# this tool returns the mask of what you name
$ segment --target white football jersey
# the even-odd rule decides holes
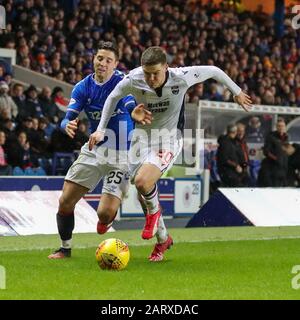
[[[184,97],[188,89],[196,83],[200,83],[210,78],[212,78],[228,87],[228,88],[235,96],[241,92],[241,88],[234,83],[222,70],[214,66],[189,66],[191,67],[172,68],[168,68],[168,76],[167,80],[159,94],[158,90],[151,89],[145,81],[142,66],[133,70],[116,86],[107,99],[104,106],[100,122],[98,126],[97,130],[104,131],[118,101],[126,95],[131,94],[135,97],[137,104],[144,104],[147,109],[151,111],[153,118],[152,123],[148,125],[144,125],[136,124],[136,128],[145,130],[149,138],[154,129],[164,130],[164,140],[175,136],[178,129],[183,129],[184,122],[183,109]]]

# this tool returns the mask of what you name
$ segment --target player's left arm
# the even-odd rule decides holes
[[[73,139],[75,136],[76,132],[78,128],[78,121],[79,121],[78,117],[80,113],[83,109],[85,98],[84,90],[84,86],[82,82],[81,82],[74,86],[74,87],[71,94],[71,98],[68,106],[66,114],[60,125],[60,127],[69,137]]]
[[[215,66],[194,66],[190,67],[182,68],[185,73],[185,77],[189,88],[196,83],[200,83],[208,79],[212,78],[218,82],[224,85],[232,92],[233,96],[235,102],[242,106],[245,111],[249,111],[252,103],[250,96],[245,93],[226,73],[219,68]]]
[[[122,100],[122,102],[124,106],[130,114],[131,114],[133,110],[136,106],[137,105],[135,99],[132,95],[129,95],[125,97]]]

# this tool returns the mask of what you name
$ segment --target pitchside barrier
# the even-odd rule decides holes
[[[55,215],[57,211],[58,201],[64,181],[64,177],[2,177],[0,180],[0,235],[7,235],[46,234],[57,233],[57,229]],[[165,178],[158,182],[160,200],[163,210],[163,215],[171,217],[193,215],[198,211],[201,204],[202,194],[202,180],[195,178],[183,179]],[[95,228],[97,221],[97,216],[95,211],[101,198],[102,183],[100,183],[92,193],[88,193],[76,206],[76,225],[75,232],[95,232]],[[122,204],[119,213],[120,217],[144,217],[143,213],[137,199],[135,188],[131,185],[128,193]]]
[[[56,214],[57,210],[58,198],[60,194],[60,191],[2,191],[0,194],[0,235],[21,235],[44,234],[57,234]],[[95,232],[96,226],[98,220],[95,210],[83,200],[80,200],[75,208],[76,221],[74,233],[80,233]]]
[[[266,226],[295,226],[300,225],[300,189],[290,188],[257,188],[253,189],[249,188],[220,188],[203,206],[191,219],[188,223],[186,227],[202,227],[231,226],[242,226],[247,225],[268,227]]]

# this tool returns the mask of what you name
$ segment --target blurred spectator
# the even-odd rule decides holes
[[[0,122],[0,130],[3,130],[5,132],[6,138],[6,142],[8,142],[15,139],[15,126],[16,126],[14,121],[10,119],[7,119]]]
[[[18,113],[18,109],[17,106],[11,97],[8,93],[9,92],[9,88],[6,82],[4,81],[0,81],[0,119],[6,120],[7,119],[12,119],[16,117]]]
[[[254,116],[250,118],[248,125],[246,129],[246,138],[247,142],[252,143],[262,143],[264,140],[264,131],[262,128],[260,119],[256,116]]]
[[[237,123],[237,133],[236,140],[240,148],[241,160],[241,166],[243,170],[243,174],[242,181],[243,186],[249,186],[250,180],[248,170],[249,172],[249,149],[247,143],[245,139],[245,130],[246,126],[245,125],[241,123]]]
[[[51,140],[51,136],[56,127],[56,125],[50,122],[49,122],[48,118],[44,117],[46,118],[40,118],[39,121],[39,130],[42,130],[44,132],[45,138],[49,141]]]
[[[26,97],[26,109],[24,113],[24,117],[36,117],[38,118],[43,116],[41,105],[38,99],[38,93],[37,89],[34,85],[30,85],[28,89],[25,91]]]
[[[298,144],[290,144],[286,142],[282,145],[283,150],[284,150],[288,157],[288,177],[287,175],[288,186],[295,187],[300,187],[300,145]]]
[[[32,151],[30,147],[29,141],[28,141],[26,132],[22,131],[20,132],[19,132],[17,136],[17,140],[9,145],[7,149],[8,157],[8,162],[11,166],[16,167],[18,167],[22,169],[27,169],[25,168],[37,166],[36,160],[33,158]]]
[[[288,137],[286,126],[286,124],[284,120],[283,119],[279,119],[277,122],[276,126],[276,130],[271,132],[270,135],[271,135],[280,141],[281,143],[288,142],[289,138]]]
[[[33,118],[31,117],[27,117],[22,120],[22,121],[16,128],[16,132],[18,133],[22,131],[24,131],[28,137],[29,136],[30,136],[33,126]]]
[[[43,87],[41,92],[38,97],[42,112],[43,116],[48,118],[51,122],[56,123],[58,122],[61,117],[63,117],[62,113],[57,106],[54,101],[51,90],[48,86],[44,86],[46,87]]]
[[[12,168],[7,162],[7,156],[4,147],[6,140],[5,132],[0,130],[0,176],[12,175]]]
[[[222,185],[225,187],[242,187],[246,185],[244,185],[243,160],[243,156],[240,148],[238,144],[236,139],[237,135],[237,129],[236,125],[229,125],[227,128],[227,134],[220,136],[218,140],[219,146],[217,152],[217,166],[219,175],[221,179]]]
[[[30,136],[29,140],[31,147],[33,153],[36,158],[41,158],[47,155],[49,143],[45,131],[41,125],[39,124],[40,122],[45,123],[44,117],[39,119],[33,118],[33,125]]]
[[[55,87],[52,92],[51,98],[52,98],[53,103],[57,106],[58,110],[57,112],[57,116],[59,120],[63,119],[69,102],[65,97],[64,99],[63,90],[61,87]]]
[[[287,155],[282,148],[282,143],[286,141],[285,139],[288,135],[284,135],[282,121],[280,121],[279,127],[277,126],[281,131],[281,135],[278,131],[274,131],[267,135],[263,149],[264,155],[265,157],[262,161],[257,183],[259,187],[283,187],[287,185],[287,180],[288,160]]]
[[[14,101],[17,106],[18,110],[18,114],[17,118],[19,122],[24,116],[26,112],[26,97],[24,94],[24,87],[22,84],[16,83],[15,83],[12,88],[12,97]]]

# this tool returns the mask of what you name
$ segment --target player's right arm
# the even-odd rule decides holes
[[[82,110],[83,108],[83,83],[78,83],[73,89],[71,94],[71,98],[69,103],[65,117],[62,121],[60,126],[63,131],[71,138],[73,139],[75,135],[78,128],[78,116]]]
[[[108,123],[119,101],[130,93],[131,86],[131,82],[128,76],[121,80],[107,98],[104,105],[101,116],[101,119],[95,132],[90,135],[89,142],[89,150],[91,151],[95,145],[103,140],[105,136],[105,131]]]

